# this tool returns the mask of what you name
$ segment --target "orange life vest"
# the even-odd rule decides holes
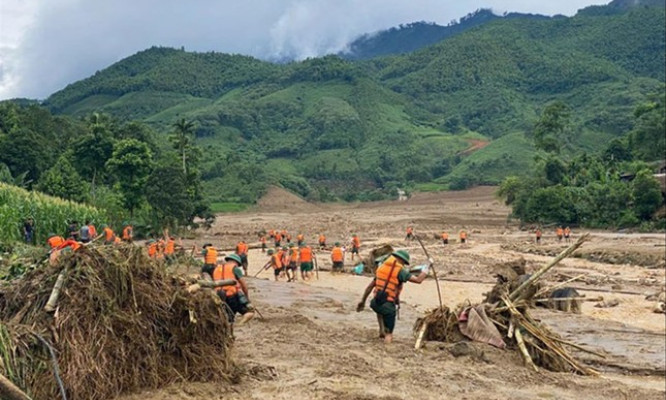
[[[165,254],[170,255],[174,253],[175,251],[175,240],[171,239],[170,238],[167,242],[165,249]]]
[[[130,240],[132,237],[132,226],[128,225],[123,230],[122,235],[122,239],[125,240]]]
[[[304,235],[300,234],[297,236],[297,240],[302,242],[304,239]]]
[[[462,231],[464,232],[460,232],[460,239],[466,239],[466,232]]]
[[[232,279],[236,279],[233,271],[236,263],[230,262],[218,265],[213,272],[213,281]],[[238,282],[236,285],[220,286],[215,288],[216,292],[217,291],[223,290],[227,297],[232,297],[238,293]]]
[[[407,234],[411,234],[413,233],[413,229],[412,227],[408,227],[407,230]]]
[[[375,280],[375,294],[381,290],[385,290],[387,294],[387,300],[393,303],[398,296],[400,284],[398,277],[403,265],[399,259],[391,255],[382,265],[377,268]]]
[[[341,248],[339,247],[334,247],[331,252],[331,258],[333,262],[342,262],[344,258],[343,252]]]
[[[571,230],[571,229],[567,227],[566,229],[565,227],[564,234],[568,236],[569,234],[570,236]]]
[[[271,257],[271,262],[272,266],[274,269],[278,269],[282,268],[281,256],[282,256],[281,252],[280,252],[273,254]]]
[[[448,239],[449,237],[448,233],[444,232],[443,234],[442,232],[441,238],[444,240]]]
[[[291,234],[287,234],[286,236],[286,240],[289,242],[290,242],[292,237]]]
[[[313,258],[312,257],[312,251],[310,247],[308,246],[309,247],[304,247],[300,249],[300,261],[301,263],[308,262],[312,262]]]
[[[281,234],[280,233],[276,233],[274,237],[274,238],[276,242],[280,242],[282,238]]]
[[[248,253],[248,248],[249,248],[247,244],[243,242],[239,242],[236,248],[236,253],[240,255],[244,255]]]
[[[557,228],[556,230],[556,234],[557,236],[561,236],[563,235],[563,231],[562,228]]]
[[[275,233],[274,230],[270,230],[269,232],[269,236],[272,237],[274,237]]]
[[[299,260],[299,253],[298,249],[294,249],[291,251],[290,258],[290,262],[292,262],[297,263]]]
[[[319,238],[319,243],[321,244],[325,243],[326,239],[324,235],[320,235]]]
[[[90,237],[94,239],[97,235],[96,227],[94,225],[90,224],[91,225],[88,225]]]
[[[260,238],[260,242],[263,244],[267,243],[266,242],[266,240],[265,236],[261,236]]]
[[[116,244],[120,244],[122,242],[120,238],[116,237],[115,236],[113,242]]]
[[[63,249],[67,247],[71,247],[73,249],[71,250],[76,250],[80,248],[81,244],[75,240],[69,239],[64,241],[56,248],[59,250]]]
[[[356,236],[352,238],[353,247],[358,248],[360,247],[360,238],[357,236]]]
[[[210,246],[206,248],[205,260],[205,264],[216,264],[217,262],[217,253],[216,249],[211,246]]]
[[[281,263],[283,266],[287,266],[288,265],[290,260],[290,256],[289,251],[282,251],[281,256]]]
[[[537,238],[541,238],[542,236],[542,232],[539,230],[536,231],[536,236]]]
[[[112,230],[108,227],[106,227],[105,229],[104,227],[105,241],[108,242],[113,242],[115,238],[115,236]]]
[[[150,258],[155,258],[157,251],[157,243],[154,242],[150,244],[148,248],[148,254]]]
[[[48,245],[53,249],[57,248],[65,242],[64,238],[60,236],[51,236],[47,241]]]

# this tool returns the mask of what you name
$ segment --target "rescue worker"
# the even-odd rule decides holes
[[[153,239],[151,239],[146,242],[146,244],[148,248],[147,250],[149,258],[154,259],[156,259],[157,255],[157,242]]]
[[[175,253],[175,240],[174,238],[169,236],[165,246],[164,253],[167,263],[171,264],[171,263],[175,262],[176,258]]]
[[[212,276],[213,272],[216,267],[217,263],[217,251],[213,245],[209,243],[203,244],[202,254],[204,258],[204,265],[201,270],[201,274],[207,274]]]
[[[278,281],[280,276],[283,271],[282,256],[282,250],[275,252],[271,249],[269,249],[268,254],[270,257],[270,265],[274,271],[275,281]]]
[[[68,239],[78,239],[79,232],[78,223],[78,222],[73,220],[69,223],[68,228]]]
[[[265,253],[267,248],[266,239],[265,235],[261,235],[260,238],[261,247],[262,253]]]
[[[233,323],[235,319],[235,314],[240,314],[243,316],[238,325],[242,325],[250,320],[255,316],[249,301],[249,291],[241,270],[241,260],[239,254],[231,254],[224,257],[225,263],[217,265],[213,272],[213,281],[230,280],[232,279],[238,282],[234,285],[220,286],[215,288],[216,293],[225,304],[229,322]]]
[[[539,227],[538,226],[535,233],[536,239],[536,244],[540,244],[541,243],[542,233]]]
[[[568,243],[570,242],[571,230],[569,226],[567,226],[564,230],[564,236],[566,243]]]
[[[313,269],[313,253],[311,248],[303,241],[299,246],[299,259],[301,276],[304,281],[310,279]]]
[[[241,261],[241,265],[245,275],[247,275],[248,265],[248,255],[249,247],[245,242],[244,240],[241,240],[237,245],[235,250],[236,254],[240,257]]]
[[[413,232],[413,228],[412,226],[408,226],[406,230],[406,236],[405,240],[413,240],[414,238]]]
[[[326,245],[326,239],[325,235],[320,233],[319,236],[318,241],[320,249],[321,250],[325,249]]]
[[[556,235],[558,239],[558,242],[561,242],[564,234],[563,228],[560,226],[559,225],[556,229]]]
[[[465,230],[461,230],[459,234],[460,242],[461,244],[465,244],[467,239],[467,234]]]
[[[73,239],[69,238],[65,240],[59,245],[51,250],[49,257],[49,261],[51,265],[55,265],[59,256],[69,251],[75,251],[79,249],[82,245],[77,241]]]
[[[86,243],[90,242],[91,238],[92,238],[89,225],[88,224],[86,220],[86,224],[84,224],[80,227],[79,232],[79,239],[82,243]]]
[[[34,244],[34,219],[31,217],[29,217],[25,219],[23,227],[24,241],[28,244]]]
[[[299,259],[300,258],[299,253],[299,248],[290,243],[289,246],[289,262],[286,269],[286,273],[288,278],[288,282],[297,280],[297,274]]]
[[[102,229],[102,233],[93,240],[96,240],[103,237],[104,239],[104,244],[109,245],[113,244],[115,241],[116,236],[111,228],[105,224],[100,225]]]
[[[339,242],[336,242],[331,252],[332,269],[332,273],[343,272],[344,268],[344,253],[341,247]]]
[[[292,241],[292,237],[290,233],[285,233],[287,234],[283,235],[285,238],[288,244],[291,244]]]
[[[86,225],[87,225],[89,229],[91,241],[92,240],[97,237],[97,233],[95,225],[90,222],[91,221],[86,221]]]
[[[283,246],[280,254],[281,258],[281,262],[283,269],[283,275],[286,275],[288,279],[289,277],[288,272],[288,268],[290,261],[290,254],[288,246]],[[287,280],[290,281],[290,279]]]
[[[300,233],[297,236],[297,246],[299,246],[299,248],[304,241],[304,235]]]
[[[61,236],[59,236],[53,233],[50,233],[47,240],[47,243],[51,249],[55,249],[61,245],[65,242],[65,239]]]
[[[277,232],[274,235],[274,240],[275,246],[276,248],[280,248],[282,239],[282,237],[281,233]]]
[[[377,269],[375,273],[375,277],[366,288],[362,298],[357,307],[357,312],[363,311],[365,303],[370,293],[374,291],[374,296],[370,303],[372,310],[376,313],[379,326],[379,337],[384,339],[385,343],[391,343],[393,338],[393,333],[397,313],[396,304],[399,300],[399,295],[404,282],[411,282],[419,284],[424,281],[434,260],[428,259],[429,263],[423,266],[420,272],[417,276],[412,276],[406,266],[409,266],[410,258],[409,253],[405,250],[399,250],[392,253]]]
[[[351,252],[351,260],[353,263],[354,259],[354,254],[359,255],[359,259],[360,257],[359,253],[361,242],[360,244],[360,239],[357,234],[352,234],[352,239],[351,243],[352,247]]]
[[[122,233],[122,240],[126,242],[131,243],[133,240],[133,226],[127,223],[124,226]]]
[[[446,232],[442,232],[441,237],[443,245],[448,245],[449,241],[449,234]]]

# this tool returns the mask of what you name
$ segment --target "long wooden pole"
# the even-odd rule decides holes
[[[7,378],[4,375],[0,374],[0,398],[10,400],[31,400],[31,398],[27,395],[19,388],[12,382]]]
[[[589,237],[589,234],[585,234],[578,239],[576,243],[573,244],[566,249],[562,252],[554,259],[548,264],[535,273],[508,296],[511,301],[516,300],[523,291],[525,289],[534,283],[539,279],[549,270],[580,247]]]
[[[443,307],[441,292],[439,285],[439,281],[437,275],[434,265],[431,265],[430,267],[433,273],[434,278],[436,283],[438,297],[440,309]],[[419,236],[415,235],[414,236],[417,240],[421,246],[427,258],[430,259],[429,253],[421,240]]]

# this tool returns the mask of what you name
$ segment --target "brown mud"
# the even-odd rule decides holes
[[[354,308],[370,278],[365,276],[335,275],[321,271],[317,281],[273,282],[272,270],[263,272],[255,279],[249,278],[252,300],[264,317],[236,328],[234,354],[244,372],[240,384],[186,383],[122,398],[126,400],[207,399],[507,399],[663,399],[666,394],[666,315],[651,312],[655,302],[644,297],[664,289],[664,267],[650,269],[630,261],[657,254],[653,250],[665,244],[664,234],[621,234],[593,230],[591,241],[580,250],[611,252],[619,250],[633,256],[625,263],[574,257],[565,260],[546,275],[545,284],[552,284],[584,274],[583,278],[570,284],[589,297],[603,296],[605,300],[617,299],[620,303],[614,308],[597,308],[590,302],[583,303],[581,315],[548,310],[535,310],[534,315],[562,337],[604,354],[605,358],[572,350],[579,359],[603,372],[600,378],[525,369],[518,353],[480,344],[467,345],[466,352],[450,351],[454,345],[427,341],[425,348],[415,351],[411,329],[416,319],[438,304],[435,282],[429,279],[421,285],[408,284],[402,294],[402,306],[393,344],[385,346],[378,338],[375,315],[369,308],[357,314]],[[362,257],[376,245],[387,243],[410,251],[414,265],[426,261],[418,243],[404,240],[406,225],[413,225],[435,259],[443,300],[451,308],[466,301],[480,302],[493,285],[497,264],[524,258],[528,274],[552,259],[550,253],[534,254],[533,233],[520,230],[517,224],[508,220],[509,209],[493,197],[494,188],[481,187],[461,192],[417,194],[408,201],[337,205],[311,205],[274,190],[266,206],[240,214],[221,215],[210,232],[202,232],[198,244],[209,241],[222,248],[233,246],[241,237],[256,245],[256,231],[287,228],[294,236],[302,232],[310,243],[315,243],[318,232],[326,233],[329,242],[349,242],[352,232],[360,235]],[[567,246],[557,241],[552,232],[544,232],[543,246],[556,254]],[[254,275],[268,258],[258,250],[250,251],[250,275]],[[445,229],[454,242],[445,247],[436,237]],[[321,251],[317,256],[320,266],[330,266],[329,254]],[[456,239],[461,228],[468,233],[469,242],[461,246]],[[354,265],[346,255],[346,267]],[[583,232],[574,229],[574,238]]]

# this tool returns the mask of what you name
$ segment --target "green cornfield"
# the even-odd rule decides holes
[[[23,224],[26,218],[31,217],[34,221],[35,244],[45,244],[49,233],[54,233],[65,236],[69,220],[77,220],[81,225],[87,218],[98,225],[105,222],[105,216],[104,212],[93,207],[46,195],[38,192],[29,191],[0,182],[0,242],[11,242],[23,240]]]

